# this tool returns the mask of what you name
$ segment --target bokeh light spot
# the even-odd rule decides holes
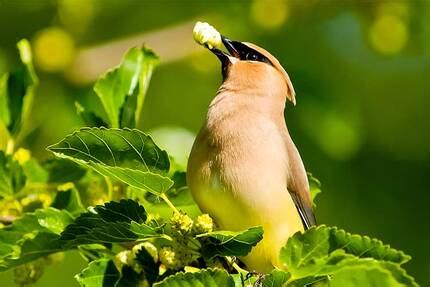
[[[321,123],[322,127],[319,132],[318,138],[321,148],[329,155],[333,158],[340,160],[348,160],[356,154],[360,148],[362,143],[360,135],[355,127],[347,120],[335,114],[326,114]]]
[[[34,40],[34,55],[36,63],[40,69],[49,72],[56,72],[64,70],[73,60],[75,53],[74,39],[64,30],[60,28],[52,27],[41,31],[37,34]]]
[[[278,28],[285,23],[289,16],[289,10],[288,1],[282,0],[254,0],[251,6],[251,17],[257,25],[263,28],[268,29],[274,29]]]
[[[371,46],[378,52],[387,55],[391,55],[399,53],[406,45],[409,37],[409,33],[406,25],[404,21],[400,18],[396,16],[392,15],[383,15],[379,16],[371,26],[369,32],[369,38]]]

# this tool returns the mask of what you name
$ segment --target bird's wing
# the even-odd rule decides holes
[[[290,173],[288,177],[287,188],[293,200],[303,222],[304,227],[307,229],[316,224],[316,220],[314,215],[309,188],[309,184],[307,176],[302,160],[296,147],[291,139],[289,135],[286,138],[286,143],[289,160],[289,171]]]

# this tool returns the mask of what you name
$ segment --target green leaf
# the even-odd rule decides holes
[[[283,287],[284,285],[288,280],[291,276],[288,272],[283,271],[274,269],[270,274],[269,274],[265,276],[261,284],[262,287]]]
[[[24,173],[26,176],[28,182],[35,183],[46,183],[48,179],[49,175],[47,171],[42,167],[36,159],[32,158],[31,159],[25,162],[22,166]]]
[[[62,211],[51,208],[40,209],[33,213],[26,213],[23,217],[18,219],[10,226],[0,229],[0,271],[26,263],[36,259],[59,251],[63,251],[61,244],[58,240],[60,232],[65,228],[65,226],[72,222],[72,218],[67,211]]]
[[[290,238],[285,247],[281,249],[280,258],[281,261],[291,274],[294,280],[302,278],[313,281],[315,277],[329,275],[335,273],[341,268],[343,264],[361,263],[358,259],[367,259],[389,261],[399,264],[401,264],[411,259],[401,251],[396,250],[378,240],[370,238],[366,236],[353,235],[335,227],[327,227],[323,226],[313,227],[302,233],[297,233]]]
[[[82,244],[102,243],[120,243],[134,241],[141,239],[155,237],[160,237],[159,229],[145,224],[146,216],[145,209],[137,203],[131,200],[122,200],[118,202],[113,201],[94,207],[88,212],[82,214],[62,232],[60,239],[68,249]]]
[[[418,287],[418,285],[412,277],[406,274],[406,273],[398,264],[384,261],[380,261],[370,258],[353,258],[353,256],[349,256],[350,258],[342,261],[335,265],[328,267],[331,271],[327,274],[330,276],[323,276],[319,274],[315,277],[310,277],[295,281],[290,283],[291,286],[305,286],[308,284],[315,282],[319,282],[319,286],[359,287],[364,286],[387,286]]]
[[[316,206],[315,201],[316,196],[322,192],[321,189],[321,185],[320,181],[316,178],[310,173],[307,173],[310,188],[311,200],[312,202],[314,207]]]
[[[124,57],[120,66],[109,71],[95,83],[94,90],[101,101],[107,115],[109,121],[110,127],[134,127],[137,120],[140,114],[139,112],[143,105],[144,98],[152,73],[153,69],[158,61],[154,53],[146,48],[131,48]]]
[[[263,237],[263,231],[262,227],[253,227],[243,231],[239,232],[225,231],[216,231],[208,233],[197,235],[196,238],[206,240],[200,240],[202,244],[202,253],[204,257],[208,258],[212,258],[216,256],[244,256],[248,254],[251,250]]]
[[[81,201],[79,193],[77,189],[72,185],[70,187],[65,190],[61,190],[57,193],[53,202],[51,206],[58,209],[63,210],[61,209],[67,210],[71,214],[74,216],[78,215],[85,211],[85,209]]]
[[[95,112],[92,112],[88,110],[82,105],[78,102],[75,102],[75,105],[77,113],[82,119],[84,122],[86,126],[93,127],[98,127],[107,126],[107,125],[102,118],[98,116]]]
[[[21,128],[22,123],[28,118],[34,95],[34,91],[38,83],[38,80],[33,68],[31,50],[29,42],[23,38],[17,45],[19,51],[22,64],[15,72],[3,76],[0,81],[0,118],[7,127],[12,135],[17,135]]]
[[[53,183],[64,183],[77,181],[83,177],[86,173],[86,169],[76,163],[72,161],[60,158],[53,158],[45,161],[42,165],[44,169],[48,172],[48,182]]]
[[[82,287],[116,287],[116,284],[119,279],[120,275],[112,260],[106,258],[102,258],[91,262],[89,264],[80,274],[75,275],[75,278]]]
[[[141,74],[139,78],[139,92],[137,100],[137,106],[135,112],[135,123],[139,123],[144,102],[145,98],[149,85],[152,75],[153,71],[158,64],[159,63],[159,59],[155,52],[148,48],[144,46],[141,50],[142,50],[143,56]]]
[[[108,176],[125,183],[136,188],[149,191],[155,194],[159,194],[169,189],[173,182],[168,178],[160,174],[169,171],[169,161],[167,153],[156,146],[152,139],[145,134],[135,129],[117,129],[95,128],[84,128],[68,136],[60,142],[49,147],[48,150],[52,151],[58,157],[70,159],[78,163],[89,166],[104,176]]]
[[[216,287],[233,287],[235,286],[233,278],[229,275],[226,271],[218,269],[207,269],[192,273],[186,273],[180,272],[168,277],[162,281],[158,282],[153,285],[155,287],[189,287],[193,286]]]
[[[26,181],[26,177],[22,168],[16,160],[13,160],[11,156],[7,155],[2,151],[0,151],[0,197],[8,197],[12,196],[19,191],[24,187]]]

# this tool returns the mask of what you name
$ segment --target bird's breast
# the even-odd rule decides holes
[[[194,195],[200,206],[207,210],[211,209],[215,213],[217,212],[213,202],[219,203],[225,198],[226,203],[234,199],[236,209],[241,204],[241,211],[258,208],[261,212],[281,208],[279,199],[288,195],[286,187],[288,173],[288,156],[282,134],[275,122],[261,114],[255,113],[231,113],[228,119],[219,116],[218,122],[208,122],[197,138],[190,156],[188,174],[189,184]]]

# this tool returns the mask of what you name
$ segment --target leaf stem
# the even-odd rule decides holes
[[[179,212],[175,206],[173,204],[168,198],[166,194],[164,193],[162,193],[158,196],[161,198],[165,201],[168,206],[172,209],[174,213],[179,213]]]
[[[227,261],[238,273],[246,276],[250,272],[242,268],[237,264],[235,259],[230,256],[227,256],[225,257]]]

